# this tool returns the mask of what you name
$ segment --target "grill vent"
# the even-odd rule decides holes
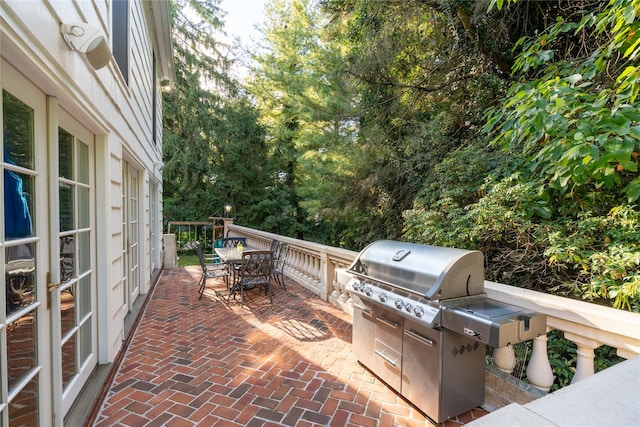
[[[476,340],[473,344],[469,343],[465,345],[462,345],[458,347],[454,347],[451,352],[452,356],[455,357],[464,355],[465,352],[471,353],[476,351],[480,348],[481,344],[477,341]]]

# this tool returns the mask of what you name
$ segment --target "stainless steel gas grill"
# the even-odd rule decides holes
[[[384,240],[372,243],[361,252],[347,271],[354,277],[346,287],[354,302],[353,335],[353,353],[360,362],[426,414],[431,419],[438,423],[483,404],[486,345],[499,347],[524,341],[546,333],[546,315],[488,299],[484,293],[484,258],[481,252]]]

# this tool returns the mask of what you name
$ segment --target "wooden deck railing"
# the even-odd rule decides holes
[[[577,345],[577,361],[573,383],[594,374],[594,350],[604,344],[616,349],[619,356],[627,359],[640,354],[640,314],[633,313],[492,282],[485,282],[485,291],[489,298],[530,309],[547,315],[547,331],[558,330],[563,332],[564,337]],[[250,246],[268,248],[274,238],[291,244],[285,274],[324,299],[331,302],[352,315],[353,309],[349,296],[344,289],[351,277],[345,270],[357,256],[356,252],[308,242],[235,225],[227,224],[229,235],[246,237]],[[554,380],[547,350],[547,336],[543,335],[533,340],[533,352],[526,371],[529,382],[541,390],[548,391]],[[493,359],[497,367],[506,372],[513,371],[516,360],[512,346],[494,349]]]

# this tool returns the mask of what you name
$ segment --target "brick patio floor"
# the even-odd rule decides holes
[[[287,280],[287,291],[275,286],[273,304],[254,290],[246,293],[244,307],[237,301],[225,302],[214,290],[224,290],[224,282],[210,280],[202,300],[197,299],[198,268],[188,267],[164,271],[155,287],[98,414],[94,426],[381,426],[433,426],[424,415],[359,364],[351,353],[351,317],[294,282]],[[487,413],[481,409],[475,409],[447,422],[445,426],[459,426]]]

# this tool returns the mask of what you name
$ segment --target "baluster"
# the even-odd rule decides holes
[[[300,277],[300,253],[301,252],[294,248],[292,252],[291,249],[289,251],[294,253],[291,254],[293,259],[291,261],[291,266],[293,271],[293,275],[296,277]]]
[[[318,283],[316,272],[316,262],[317,260],[314,255],[308,254],[309,262],[309,279],[313,287],[318,287]]]
[[[546,334],[535,338],[534,337],[532,355],[527,368],[527,377],[530,383],[541,390],[547,392],[550,390],[554,380],[553,372],[548,359],[547,343],[548,339]]]
[[[315,285],[314,266],[314,259],[311,254],[306,254],[306,258],[307,262],[306,263],[306,267],[307,277],[309,281],[310,282],[314,285]]]
[[[342,298],[341,291],[340,287],[341,288],[340,284],[337,280],[333,280],[332,283],[332,287],[333,289],[331,293],[331,297],[337,300],[341,298]]]
[[[565,338],[574,342],[577,346],[577,356],[576,371],[571,382],[572,384],[583,379],[593,375],[594,373],[594,361],[595,355],[594,350],[602,344],[592,339],[571,333],[565,332],[564,334]]]
[[[319,286],[321,290],[320,295],[323,300],[328,301],[333,287],[333,281],[334,277],[333,270],[333,266],[331,262],[328,258],[326,252],[321,252],[317,259],[319,271],[318,270]]]
[[[331,279],[330,277],[332,289],[331,296],[333,299],[338,300],[344,301],[342,298],[342,294],[341,289],[342,287],[340,283],[340,277],[341,271],[337,269],[341,268],[334,263],[332,270],[333,273]]]
[[[497,368],[506,373],[510,374],[513,372],[516,365],[516,360],[515,353],[512,346],[510,345],[494,349],[493,355],[493,359],[495,364]]]
[[[315,282],[317,286],[322,287],[321,266],[321,261],[319,257],[313,256],[313,274],[314,282]]]
[[[303,258],[303,254],[301,251],[297,251],[296,262],[296,276],[300,278],[304,277],[303,276],[303,264],[304,260]]]
[[[342,284],[338,283],[338,290],[340,294],[339,296],[339,300],[345,303],[350,303],[352,302],[350,294],[347,292]]]
[[[344,304],[349,307],[352,303],[349,295],[344,288],[349,281],[351,277],[344,269],[345,267],[339,264],[334,264],[334,276],[332,297]],[[343,307],[344,310],[347,307]]]
[[[302,273],[303,279],[308,282],[310,277],[309,272],[309,258],[308,254],[304,253],[303,254],[303,258]]]
[[[315,278],[313,276],[313,260],[310,254],[306,253],[305,254],[305,280],[309,283],[313,283]]]

